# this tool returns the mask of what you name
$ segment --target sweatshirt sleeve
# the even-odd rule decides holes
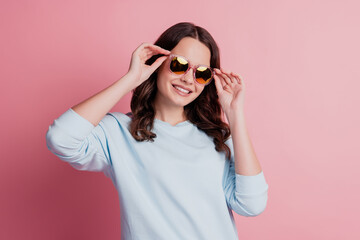
[[[224,185],[224,191],[226,200],[229,207],[238,214],[244,216],[256,216],[260,214],[265,210],[267,202],[268,196],[268,185],[265,179],[263,171],[256,175],[248,176],[237,174],[235,170],[234,152],[232,139],[231,138],[226,141],[226,144],[230,147],[231,151],[231,161],[225,160],[227,161],[225,178]]]
[[[50,125],[46,134],[46,145],[49,150],[62,160],[68,163],[77,170],[103,172],[108,177],[110,177],[111,162],[108,147],[108,137],[105,130],[105,123],[111,121],[112,116],[106,115],[96,127],[90,122],[77,113],[71,108],[70,108],[58,118]]]

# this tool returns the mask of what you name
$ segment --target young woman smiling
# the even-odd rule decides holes
[[[263,212],[267,203],[268,185],[247,133],[244,112],[244,102],[245,86],[243,79],[236,73],[227,71],[220,67],[220,58],[218,46],[208,31],[187,21],[170,26],[154,43],[142,43],[133,52],[128,72],[113,84],[93,96],[70,108],[51,124],[46,135],[47,146],[54,154],[78,170],[101,171],[111,179],[118,192],[121,210],[121,240],[166,239],[176,240],[193,239],[215,240],[224,239],[239,239],[232,212],[245,216],[256,216]],[[109,112],[122,97],[132,90],[131,108],[132,112],[126,114],[119,112]],[[229,123],[223,121],[224,113]]]

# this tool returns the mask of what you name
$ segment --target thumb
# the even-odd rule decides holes
[[[163,56],[161,57],[160,57],[157,59],[156,60],[151,66],[153,69],[157,69],[167,58],[169,56]]]

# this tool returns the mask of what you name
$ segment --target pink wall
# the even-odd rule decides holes
[[[360,166],[359,139],[360,44],[358,1],[301,0],[295,1],[276,0],[266,1],[194,1],[185,0],[178,5],[168,1],[115,1],[75,0],[71,1],[21,0],[0,2],[1,46],[0,54],[1,84],[1,111],[0,212],[0,239],[120,239],[120,213],[116,191],[111,182],[103,174],[77,171],[59,159],[48,150],[45,143],[45,134],[52,121],[69,108],[113,83],[127,71],[132,51],[143,41],[152,42],[167,28],[180,21],[191,21],[209,30],[220,46],[223,68],[239,73],[247,83],[246,111],[249,130],[254,146],[269,185],[269,199],[267,209],[259,217],[251,218],[235,215],[240,239],[293,239],[360,239],[357,217],[360,213],[359,170]],[[131,92],[112,111],[128,112]]]

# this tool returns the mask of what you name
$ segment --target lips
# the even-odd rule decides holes
[[[177,86],[184,89],[189,91],[189,93],[190,93],[194,92],[192,90],[181,85],[175,84],[173,84],[173,86]]]

